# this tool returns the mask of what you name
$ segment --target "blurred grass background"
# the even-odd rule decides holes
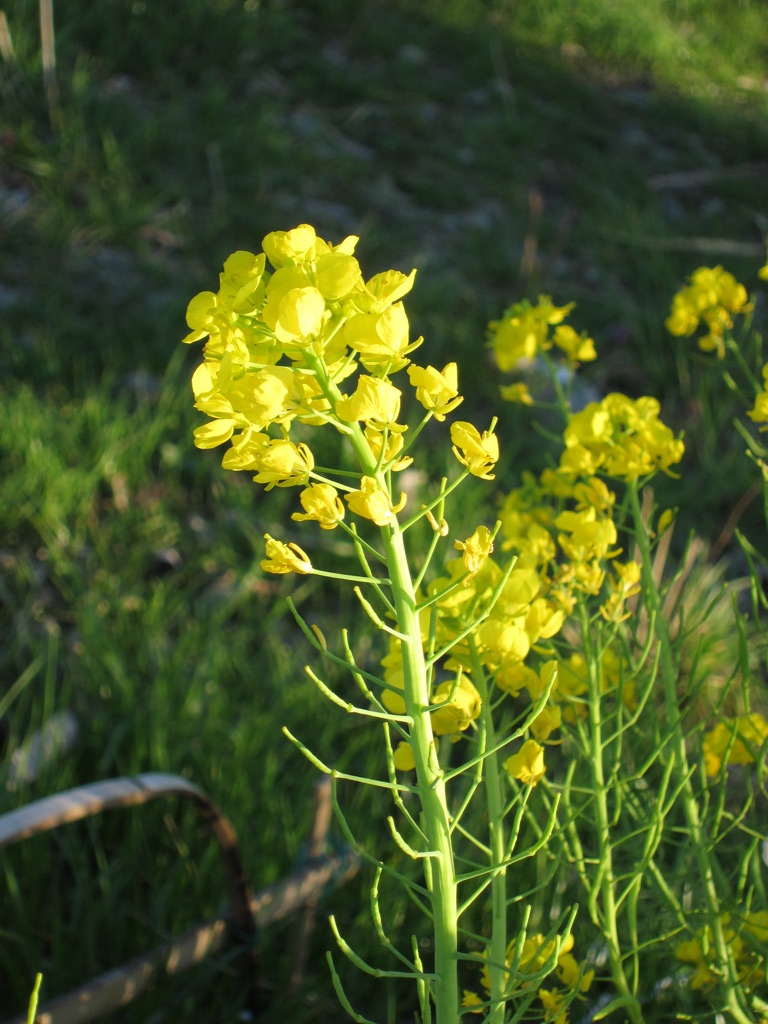
[[[598,390],[659,395],[667,422],[686,432],[688,455],[671,501],[682,506],[684,525],[715,542],[754,477],[735,431],[723,439],[731,407],[695,354],[662,327],[672,294],[696,265],[722,263],[752,289],[768,232],[768,28],[763,0],[211,0],[75,0],[54,6],[56,74],[44,81],[37,1],[16,0],[0,33],[0,612],[0,700],[8,694],[0,808],[5,810],[72,784],[147,770],[180,772],[206,788],[235,823],[257,888],[285,874],[297,860],[311,813],[313,773],[279,734],[284,723],[336,763],[363,771],[370,745],[365,731],[330,711],[301,672],[305,651],[283,603],[288,587],[260,573],[261,535],[282,532],[292,495],[262,492],[193,448],[189,375],[198,355],[179,346],[188,298],[215,283],[223,258],[238,248],[257,250],[265,233],[309,221],[328,240],[358,233],[364,271],[420,268],[407,310],[428,362],[458,360],[467,419],[500,414],[507,460],[498,487],[510,488],[541,445],[511,407],[499,408],[497,379],[484,349],[485,324],[513,300],[543,292],[578,304],[571,321],[594,335],[601,358],[587,376]],[[0,1012],[19,1011],[40,969],[48,998],[217,910],[225,896],[216,856],[190,817],[165,806],[101,820],[9,849],[0,862]],[[121,1021],[236,1020],[242,997],[229,958],[191,972],[116,1016]],[[265,974],[296,1023],[340,1019],[322,955],[330,936],[321,924],[303,983],[288,994],[296,929],[278,926],[264,937]],[[75,711],[82,733],[73,754],[52,763],[33,783],[8,786],[11,751],[62,708]],[[333,896],[333,906],[349,938],[366,947],[367,875]],[[388,1022],[409,1018],[407,997],[348,972],[349,993],[363,1008],[374,997]],[[332,636],[338,596],[310,579],[294,595]],[[375,844],[381,811],[366,793],[348,793],[348,813],[370,818],[363,839]]]

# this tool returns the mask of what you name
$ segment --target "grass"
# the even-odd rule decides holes
[[[187,300],[212,282],[229,251],[257,247],[265,232],[310,220],[330,239],[358,232],[366,270],[420,267],[410,310],[415,333],[428,336],[432,361],[459,359],[468,413],[498,409],[496,382],[484,349],[485,324],[512,300],[543,291],[578,304],[574,322],[594,333],[601,356],[592,380],[599,389],[658,394],[669,422],[685,428],[692,456],[677,492],[686,525],[714,542],[752,477],[738,441],[722,446],[723,396],[687,367],[661,325],[672,293],[695,265],[722,262],[752,288],[768,228],[763,190],[768,157],[765,19],[759,2],[615,2],[309,2],[69,3],[55,8],[60,115],[52,127],[43,84],[36,2],[21,0],[7,16],[14,56],[0,67],[0,268],[0,558],[1,671],[7,687],[39,663],[8,711],[8,753],[57,709],[72,707],[82,725],[79,746],[31,785],[2,795],[3,810],[81,781],[147,770],[180,771],[206,788],[235,822],[257,886],[271,882],[293,866],[310,813],[312,774],[278,733],[283,723],[343,764],[366,758],[365,734],[326,712],[300,669],[303,657],[280,585],[262,578],[259,539],[287,516],[288,496],[273,492],[269,500],[191,447],[188,378],[194,355],[178,347]],[[181,830],[158,808],[19,845],[3,857],[0,987],[11,1011],[24,1007],[38,968],[48,998],[215,908],[223,896],[214,856],[188,819]],[[234,1019],[240,998],[229,963],[208,965],[117,1016],[121,1020]],[[288,1001],[298,1022],[338,1019],[322,956],[329,936],[321,927],[304,984]],[[501,487],[510,487],[539,446],[507,408],[501,411],[509,445]],[[344,930],[365,949],[365,884],[361,879],[333,897]],[[290,972],[292,929],[281,927],[264,939],[265,972],[282,992]],[[335,596],[311,581],[297,598],[327,612],[320,625],[333,632]],[[406,1011],[392,992],[388,1022]],[[352,816],[365,799],[351,792]]]

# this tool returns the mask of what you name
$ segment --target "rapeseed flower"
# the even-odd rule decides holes
[[[260,563],[263,570],[275,574],[284,574],[292,572],[300,574],[311,574],[313,569],[308,556],[297,544],[291,542],[287,544],[272,538],[269,534],[265,534],[266,548],[266,558]]]
[[[387,380],[362,374],[358,380],[355,392],[350,396],[336,402],[336,414],[340,419],[350,422],[361,421],[366,423],[371,422],[376,426],[381,428],[395,424],[399,414],[402,392]]]
[[[752,410],[747,411],[747,416],[755,422],[767,425],[760,427],[761,431],[768,430],[768,364],[765,364],[762,369],[763,383],[763,390],[757,393]]]
[[[326,483],[312,483],[300,493],[299,498],[305,513],[293,513],[291,519],[298,521],[317,521],[323,530],[333,530],[344,517],[345,512],[343,504],[335,487]]]
[[[458,393],[458,382],[457,363],[451,362],[440,371],[430,365],[425,368],[412,364],[407,368],[411,385],[416,388],[416,397],[423,407],[432,413],[437,421],[443,421],[448,413],[453,412],[464,399]]]
[[[545,1011],[545,1021],[554,1024],[568,1024],[567,1004],[564,994],[556,989],[548,990],[542,987],[538,991],[539,998]]]
[[[503,767],[511,777],[516,779],[529,786],[535,786],[544,776],[546,770],[543,747],[534,740],[530,739],[525,741],[520,750],[515,754],[506,759],[503,763]]]
[[[355,307],[361,311],[371,313],[381,313],[388,307],[401,299],[413,288],[416,272],[415,268],[408,276],[397,270],[390,270],[377,274],[366,282],[364,288],[360,293],[355,295]]]
[[[523,359],[532,360],[538,352],[550,348],[552,343],[548,336],[549,326],[560,324],[573,307],[573,302],[561,308],[554,306],[549,296],[540,295],[536,306],[525,300],[514,304],[506,310],[501,319],[489,324],[489,345],[493,351],[497,364],[502,372],[509,372]]]
[[[397,303],[378,313],[357,313],[346,322],[340,334],[343,341],[352,349],[359,353],[361,363],[368,371],[382,368],[391,373],[398,371],[408,364],[407,355],[421,344],[421,338],[414,342],[410,342],[409,322],[402,303]]]
[[[689,277],[689,283],[674,296],[670,314],[666,321],[667,329],[675,336],[689,336],[695,333],[701,322],[707,329],[707,333],[699,339],[698,344],[702,351],[715,351],[719,359],[725,356],[725,332],[733,327],[732,314],[746,313],[751,308],[746,290],[732,275],[720,266],[699,268]]]
[[[578,476],[593,476],[599,472],[609,476],[627,480],[635,480],[659,470],[666,470],[682,458],[684,445],[659,418],[660,406],[656,398],[644,397],[633,400],[623,394],[611,393],[600,402],[593,402],[572,416],[564,432],[565,450],[562,455],[560,465],[561,472]]]
[[[281,268],[274,273],[267,286],[265,303],[260,316],[282,346],[307,346],[320,332],[330,313],[326,307],[326,301],[318,289],[312,285],[309,276],[298,267],[292,265]]]
[[[754,713],[723,721],[705,734],[703,744],[704,761],[706,773],[709,777],[714,777],[720,770],[726,756],[728,765],[747,765],[755,762],[755,753],[760,751],[768,737],[768,723],[760,713]]]
[[[557,704],[546,704],[537,717],[531,723],[530,728],[534,738],[537,742],[542,743],[547,741],[552,732],[560,728],[562,724],[562,710]]]
[[[463,541],[457,539],[454,543],[454,548],[463,552],[462,558],[465,568],[470,575],[465,582],[467,586],[469,581],[477,572],[493,551],[493,543],[491,531],[485,526],[481,525],[477,527],[470,537]]]
[[[403,434],[406,428],[397,424],[391,424],[384,430],[380,429],[371,421],[365,428],[364,433],[375,459],[380,462],[385,469],[397,472],[402,471],[413,463],[413,458],[409,456],[399,456],[404,444]]]
[[[503,399],[512,403],[530,406],[534,404],[534,400],[525,382],[516,382],[511,384],[500,387],[500,394]]]
[[[399,502],[393,506],[388,492],[381,488],[374,478],[369,476],[362,476],[360,489],[344,495],[351,512],[371,520],[378,526],[384,526],[394,521],[396,515],[406,504],[406,495],[402,492]]]
[[[225,334],[234,328],[240,315],[250,315],[257,311],[263,301],[268,276],[265,272],[266,259],[263,253],[257,256],[250,252],[239,251],[232,254],[225,262],[220,278],[219,292],[204,291],[194,296],[187,307],[186,322],[192,331],[183,339],[183,343],[191,343],[213,335]]]
[[[448,735],[457,738],[459,733],[466,731],[479,716],[482,708],[482,699],[476,688],[466,676],[462,675],[457,686],[451,681],[446,681],[438,686],[432,696],[431,703],[440,706],[430,713],[434,735]]]
[[[451,424],[450,432],[453,445],[452,449],[458,461],[469,469],[471,474],[486,480],[494,480],[494,475],[490,471],[495,465],[499,457],[499,448],[497,436],[489,431],[485,431],[481,434],[472,424],[462,421],[456,421]]]
[[[587,336],[586,332],[577,333],[570,325],[561,325],[555,328],[553,336],[553,343],[563,351],[573,364],[595,360],[597,356],[593,339]]]
[[[254,480],[265,485],[266,490],[271,490],[274,486],[283,487],[297,486],[308,483],[309,474],[314,467],[314,457],[306,444],[296,444],[286,439],[273,439],[254,455],[254,467],[257,471]]]

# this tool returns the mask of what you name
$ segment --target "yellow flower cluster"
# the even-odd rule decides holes
[[[556,1024],[568,1024],[568,1007],[575,997],[580,997],[588,992],[594,978],[594,970],[586,968],[584,962],[580,965],[571,952],[574,946],[573,936],[569,933],[561,943],[558,952],[555,938],[547,940],[545,936],[539,933],[525,938],[520,946],[519,938],[512,940],[506,949],[505,964],[509,969],[517,959],[518,978],[525,988],[535,984],[535,978],[540,978],[554,959],[554,973],[562,988],[539,988],[537,994],[544,1011],[544,1021]],[[462,1004],[468,1012],[477,1013],[483,1012],[479,995],[473,991],[464,990]],[[481,984],[487,995],[491,994],[490,973],[487,966],[482,969]],[[526,976],[532,979],[526,987]]]
[[[763,389],[757,393],[752,410],[747,411],[747,416],[756,423],[765,425],[758,428],[762,431],[768,430],[768,363],[762,367]]]
[[[448,560],[445,566],[447,574],[432,581],[426,591],[428,605],[422,614],[422,642],[428,654],[435,649],[449,651],[443,667],[461,680],[458,686],[453,682],[440,683],[431,696],[433,706],[449,699],[447,706],[431,712],[435,734],[458,738],[479,716],[481,708],[479,695],[471,680],[473,671],[478,663],[496,682],[500,688],[512,692],[516,677],[533,645],[556,634],[564,621],[564,610],[556,603],[539,595],[543,582],[534,567],[514,568],[504,583],[502,567],[491,557],[492,539],[488,527],[480,526],[466,540],[455,542],[463,557]],[[406,708],[397,691],[403,689],[401,644],[394,637],[382,662],[384,679],[393,690],[384,693],[383,702],[390,711],[402,714]],[[530,756],[530,782],[539,771],[536,781],[543,775],[543,760]],[[542,716],[537,738],[544,740],[560,724],[552,718],[549,731]],[[412,766],[407,751],[402,747],[395,766],[404,768]],[[501,590],[489,614],[476,626],[500,585]]]
[[[490,322],[489,327],[489,344],[501,372],[510,372],[523,360],[532,360],[539,354],[556,346],[574,363],[590,361],[597,358],[593,340],[583,333],[579,334],[570,326],[562,323],[576,304],[571,303],[561,307],[554,306],[549,296],[540,295],[535,306],[526,300],[514,304],[507,309],[500,320]],[[552,325],[556,329],[550,333]]]
[[[660,470],[667,470],[682,459],[684,445],[659,418],[660,407],[656,398],[644,397],[633,400],[621,393],[611,393],[599,402],[593,402],[572,416],[564,433],[565,449],[561,458],[561,468],[574,475],[589,476],[599,473],[619,479],[634,480]]]
[[[755,762],[755,756],[768,740],[768,723],[760,713],[754,713],[720,722],[704,735],[703,750],[706,774],[710,777],[717,775],[724,762],[729,765],[747,765]]]
[[[615,496],[598,472],[630,480],[668,466],[682,456],[682,445],[658,419],[658,404],[647,398],[634,402],[622,395],[612,395],[572,416],[565,431],[566,446],[557,470],[545,469],[538,478],[524,473],[522,486],[507,495],[499,512],[501,548],[517,554],[517,567],[535,570],[541,585],[536,600],[559,610],[558,630],[580,596],[604,596],[598,610],[606,621],[618,623],[629,617],[628,602],[640,592],[641,569],[635,561],[619,561],[618,532],[613,517]],[[583,715],[587,676],[583,655],[572,653],[567,661],[558,658],[545,662],[538,671],[522,663],[497,672],[497,686],[516,696],[526,689],[532,703],[540,699],[555,668],[558,672],[545,707],[531,727],[533,737],[505,765],[510,775],[527,784],[535,784],[543,772],[543,751],[537,747],[565,722],[572,722]],[[599,668],[603,692],[620,689],[622,702],[631,708],[634,698],[632,682],[622,678],[621,666],[611,650],[604,650]]]
[[[413,461],[404,452],[406,425],[398,422],[403,392],[389,378],[407,367],[409,381],[426,417],[442,420],[461,403],[455,362],[440,368],[412,364],[409,357],[422,341],[411,342],[408,319],[402,300],[412,287],[415,275],[389,270],[365,281],[354,252],[358,237],[349,236],[336,246],[321,239],[310,224],[265,236],[261,254],[238,251],[226,259],[216,292],[204,291],[192,298],[187,310],[187,343],[205,340],[204,357],[191,379],[196,406],[209,420],[195,430],[195,445],[205,449],[230,443],[221,461],[225,469],[248,472],[264,487],[300,487],[301,512],[293,513],[294,521],[317,521],[322,529],[332,530],[344,521],[345,509],[382,527],[392,523],[406,501],[389,488],[389,474],[403,469]],[[290,435],[294,427],[326,425],[356,438],[367,453],[358,486],[316,473],[314,455],[306,442]],[[481,433],[469,423],[453,423],[451,435],[457,460],[473,474],[489,480],[499,455],[498,440],[491,430]],[[263,566],[270,572],[305,571],[309,561],[292,553],[278,555],[274,540]]]
[[[750,307],[746,290],[732,275],[720,266],[699,268],[689,277],[689,283],[674,296],[671,311],[666,323],[667,329],[675,336],[691,336],[702,323],[708,332],[700,338],[698,344],[702,351],[715,351],[719,359],[725,356],[725,332],[733,327],[732,314],[748,313]]]
[[[482,707],[482,697],[467,675],[459,671],[453,679],[443,681],[432,689],[430,717],[435,737],[448,736],[453,743],[460,738],[462,733],[468,730],[480,715]],[[392,636],[387,655],[382,659],[383,677],[390,689],[383,691],[382,700],[385,707],[394,714],[404,714],[406,710],[405,702],[400,693],[404,687],[401,641]],[[413,752],[408,741],[400,741],[394,751],[394,764],[399,771],[408,771],[414,768]]]
[[[768,943],[768,910],[741,914],[736,922],[730,913],[721,916],[726,941],[729,947],[735,963],[740,983],[748,992],[765,985],[766,969],[765,950]],[[680,943],[675,949],[675,957],[682,962],[694,966],[694,971],[690,979],[691,988],[706,992],[716,987],[722,979],[716,969],[711,927],[707,926],[697,931],[693,938]]]

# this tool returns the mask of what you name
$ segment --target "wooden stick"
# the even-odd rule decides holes
[[[150,773],[128,778],[112,779],[68,790],[0,816],[0,848],[108,809],[140,805],[163,795],[178,795],[194,801],[216,837],[228,867],[233,899],[232,909],[215,920],[195,926],[173,940],[100,975],[66,995],[49,1002],[37,1012],[36,1024],[84,1024],[131,1002],[158,979],[181,972],[229,945],[242,944],[248,960],[255,951],[255,932],[303,907],[316,902],[325,887],[341,884],[357,872],[360,861],[354,851],[318,858],[292,873],[289,877],[252,896],[243,866],[234,829],[203,791],[181,777],[161,773]],[[328,829],[327,802],[319,791],[309,841],[314,852]],[[10,1019],[2,1024],[26,1024],[26,1014]]]

